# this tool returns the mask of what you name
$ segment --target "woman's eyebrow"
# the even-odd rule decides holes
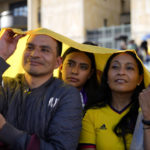
[[[121,63],[117,60],[114,60],[110,63]]]
[[[89,66],[89,64],[87,63],[80,63],[80,65]]]
[[[131,65],[135,66],[137,65],[131,62],[128,62],[127,65]]]
[[[137,65],[131,62],[126,62],[125,64],[129,65],[133,65],[135,66]],[[113,60],[115,61],[112,61],[112,63],[119,63],[121,62],[117,60]]]
[[[82,65],[86,65],[89,66],[89,64],[87,63],[82,62],[78,64]],[[68,62],[76,63],[77,62],[71,59],[68,59]]]

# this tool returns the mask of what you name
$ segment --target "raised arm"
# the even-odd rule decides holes
[[[19,39],[25,35],[20,35],[15,33],[10,29],[3,29],[0,33],[0,57],[1,57],[5,60],[6,60],[12,55],[15,50]]]
[[[149,88],[143,90],[140,94],[139,98],[139,102],[142,110],[143,116],[143,122],[144,138],[144,150],[150,150],[150,110],[149,112],[150,108],[150,87],[147,87]]]

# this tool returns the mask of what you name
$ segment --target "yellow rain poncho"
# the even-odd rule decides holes
[[[22,59],[22,55],[25,48],[26,42],[29,35],[38,34],[48,35],[49,36],[63,43],[63,52],[65,49],[65,47],[73,47],[82,51],[90,52],[94,53],[96,61],[97,69],[101,71],[103,71],[103,69],[107,60],[113,53],[120,52],[124,52],[123,50],[119,51],[121,50],[112,49],[96,46],[89,45],[83,44],[78,43],[62,35],[47,29],[43,28],[39,28],[37,29],[24,32],[18,29],[12,29],[15,33],[20,34],[26,34],[26,36],[19,40],[16,51],[15,52],[7,61],[11,66],[5,73],[4,75],[14,77],[17,73],[21,73],[23,72],[22,63],[21,64]],[[143,66],[144,70],[144,81],[146,88],[150,83],[150,74],[148,70],[146,69],[141,60],[140,60]],[[133,50],[129,50],[132,51],[135,53],[135,51]]]

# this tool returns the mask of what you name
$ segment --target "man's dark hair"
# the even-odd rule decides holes
[[[57,40],[56,39],[57,45],[57,56],[61,56],[62,50],[62,42],[61,42]]]
[[[57,49],[57,56],[61,56],[62,50],[62,42],[58,41],[59,40],[53,39],[56,40],[57,44],[56,51]],[[27,38],[29,39],[31,36],[31,35]],[[27,39],[27,41],[28,41],[28,40]]]

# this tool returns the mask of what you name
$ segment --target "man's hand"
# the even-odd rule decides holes
[[[144,119],[145,120],[150,120],[150,87],[149,87],[145,89],[140,93],[139,97],[139,101],[142,111]]]
[[[5,60],[6,60],[12,55],[15,50],[19,39],[25,35],[20,35],[15,33],[10,29],[5,29],[1,31],[0,36],[0,57],[1,57]]]
[[[0,131],[6,123],[6,121],[2,114],[0,114]]]

